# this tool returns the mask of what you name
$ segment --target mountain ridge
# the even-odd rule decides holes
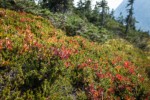
[[[139,29],[146,31],[150,31],[150,20],[147,19],[150,19],[150,15],[149,11],[150,7],[149,4],[150,6],[150,1],[146,0],[135,0],[134,7],[134,15],[132,16],[136,16],[135,17],[138,22],[137,24],[136,22],[136,26],[138,30]],[[124,17],[125,18],[127,14],[126,8],[127,10],[126,6],[128,2],[128,0],[123,0],[123,1],[120,5],[120,7],[119,5],[115,11],[115,16],[116,18],[119,17],[120,13],[121,11]]]

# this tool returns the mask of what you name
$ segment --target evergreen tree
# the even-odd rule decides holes
[[[100,11],[100,7],[99,6],[97,1],[93,11],[93,14],[99,15]]]
[[[107,1],[105,0],[101,0],[98,4],[101,9],[101,25],[100,23],[101,27],[105,26],[106,18],[107,13],[109,9],[108,4],[107,6]]]
[[[124,18],[122,14],[122,12],[121,12],[118,18],[117,17],[117,21],[121,24],[124,25]]]
[[[84,7],[85,11],[85,14],[86,18],[90,21],[91,16],[92,12],[91,4],[91,0],[86,0],[85,5],[85,9]]]
[[[133,13],[134,15],[133,10],[134,10],[133,5],[135,0],[128,0],[127,8],[128,7],[130,8],[128,9],[127,10],[128,14],[126,20],[126,28],[125,33],[127,34],[130,29],[131,27],[131,29],[135,29],[135,25],[136,21],[135,17],[133,17]]]
[[[63,12],[66,12],[72,9],[73,5],[73,0],[62,0],[63,2]]]
[[[13,8],[13,6],[16,6],[16,1],[14,0],[0,0],[0,7],[5,8],[5,9],[8,8]]]
[[[85,5],[86,12],[91,12],[92,11],[91,6],[91,0],[86,0]]]
[[[81,10],[84,6],[84,4],[83,0],[79,0],[79,2],[77,4],[77,9]]]
[[[83,17],[87,17],[85,18],[90,19],[92,11],[91,4],[91,0],[80,0],[77,5],[77,9],[76,9],[78,14]]]
[[[112,9],[110,14],[110,18],[113,19],[115,19],[114,14],[115,10],[114,12],[114,9]]]
[[[18,11],[22,11],[31,12],[29,10],[37,9],[36,8],[35,0],[3,0],[1,1],[0,2],[0,7],[14,10]]]
[[[91,19],[90,23],[91,22],[99,26],[100,16],[100,8],[98,4],[98,2],[96,2],[96,4],[93,10],[92,9]]]
[[[77,3],[76,13],[83,17],[84,16],[85,16],[84,12],[85,14],[85,7],[84,9],[85,5],[85,1],[81,0]]]
[[[70,10],[71,10],[71,9],[73,6],[73,0],[43,0],[42,2],[41,0],[41,4],[43,8],[47,8],[52,11],[55,12],[66,12]]]

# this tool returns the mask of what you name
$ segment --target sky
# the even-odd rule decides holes
[[[108,1],[108,5],[110,9],[114,9],[115,10],[123,0],[106,0]],[[101,1],[99,0],[91,0],[92,2],[92,6],[94,6],[96,2],[97,1]],[[75,4],[80,0],[74,0]]]

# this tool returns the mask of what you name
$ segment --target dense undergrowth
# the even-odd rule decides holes
[[[102,42],[98,40],[94,40],[98,42],[91,41],[90,36],[90,31],[85,33],[79,32],[82,36],[68,36],[68,34],[77,34],[75,33],[66,33],[60,30],[53,27],[49,21],[39,16],[35,16],[22,12],[17,13],[13,11],[8,10],[0,9],[0,74],[0,98],[3,99],[13,100],[17,99],[36,100],[48,99],[53,100],[69,100],[76,99],[83,100],[90,99],[94,100],[107,99],[121,99],[132,100],[136,99],[145,100],[150,98],[149,84],[149,80],[145,71],[145,67],[149,68],[150,63],[147,55],[141,50],[135,47],[130,43],[125,40],[118,37],[114,37],[105,29],[97,32],[102,35],[107,36],[106,34],[111,37],[106,39]],[[94,31],[98,30],[93,24]],[[66,24],[65,28],[71,26]],[[99,37],[99,39],[103,39],[103,37]],[[71,24],[74,25],[73,21]],[[71,27],[70,29],[75,29]],[[85,36],[89,36],[88,38]]]
[[[61,29],[66,32],[66,35],[71,36],[79,35],[80,36],[84,37],[90,40],[95,42],[99,42],[101,43],[107,41],[108,39],[112,39],[117,37],[118,38],[122,38],[130,42],[131,43],[135,46],[143,50],[150,51],[149,43],[150,39],[150,35],[146,32],[142,31],[138,30],[140,31],[133,30],[131,29],[128,34],[125,34],[125,26],[117,22],[116,20],[111,18],[112,17],[107,17],[107,21],[105,27],[102,28],[99,24],[100,24],[99,21],[95,23],[96,22],[90,22],[85,16],[83,17],[82,15],[82,17],[77,14],[72,12],[66,13],[58,13],[60,12],[53,13],[45,9],[41,9],[43,10],[38,10],[38,12],[28,12],[35,15],[39,15],[44,17],[50,19],[51,23],[57,28]]]

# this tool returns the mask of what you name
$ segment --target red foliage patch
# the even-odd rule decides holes
[[[123,79],[123,76],[119,74],[116,74],[116,79],[120,81],[124,80]]]
[[[12,50],[13,46],[12,47],[12,43],[10,39],[6,38],[5,44],[6,42],[6,47],[8,50]]]
[[[53,47],[51,47],[52,52],[53,50],[54,55],[58,56],[59,57],[63,60],[64,59],[68,59],[72,53],[71,49],[68,49],[64,47],[59,48]]]

